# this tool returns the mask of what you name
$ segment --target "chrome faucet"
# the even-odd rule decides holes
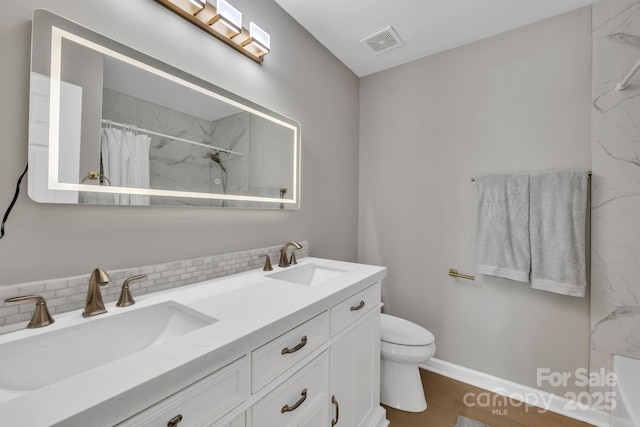
[[[297,264],[297,261],[295,257],[295,250],[303,248],[300,243],[293,241],[287,243],[282,247],[278,267],[287,267],[293,264]],[[287,259],[287,250],[290,246],[294,246],[294,253],[293,251],[290,260]]]
[[[104,286],[111,281],[110,276],[103,270],[99,268],[95,268],[90,275],[89,282],[86,303],[85,308],[82,314],[84,318],[108,312],[105,308],[100,289],[100,286]]]

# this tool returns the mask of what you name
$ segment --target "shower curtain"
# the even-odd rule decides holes
[[[119,129],[108,127],[102,129],[102,138],[101,138],[104,173],[110,180],[113,187],[150,188],[149,155],[150,139],[149,135],[139,134],[133,129]],[[115,203],[123,205],[149,205],[149,196],[145,195],[123,194],[115,194]]]

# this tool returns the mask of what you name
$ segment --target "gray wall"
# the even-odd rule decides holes
[[[272,35],[272,51],[261,66],[256,64],[151,0],[67,1],[4,0],[0,17],[0,128],[2,132],[0,148],[0,208],[3,212],[13,196],[16,181],[27,160],[28,102],[31,15],[34,8],[43,7],[129,45],[251,100],[300,121],[302,125],[302,207],[299,211],[101,206],[75,206],[41,205],[28,199],[25,185],[7,225],[7,235],[0,242],[0,285],[88,273],[97,265],[108,270],[272,245],[294,239],[311,241],[312,255],[355,261],[357,249],[358,109],[358,79],[271,0],[235,0],[233,5],[242,11],[246,22],[254,20]]]
[[[360,83],[360,195],[358,260],[388,266],[389,274],[382,286],[386,312],[404,317],[432,330],[436,338],[437,358],[558,394],[564,390],[536,384],[536,367],[565,372],[588,366],[589,340],[589,300],[532,290],[525,284],[480,277],[474,282],[448,277],[448,268],[457,268],[461,273],[474,274],[475,189],[469,178],[482,174],[590,167],[590,106],[591,68],[590,9],[585,8],[363,78]],[[580,390],[573,383],[567,389]]]

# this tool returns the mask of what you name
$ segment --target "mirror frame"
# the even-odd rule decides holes
[[[33,16],[31,63],[30,73],[41,72],[34,70],[35,52],[39,53],[38,62],[49,64],[48,73],[50,80],[48,159],[48,191],[63,191],[145,195],[178,198],[188,198],[253,202],[274,204],[272,209],[299,209],[300,205],[301,137],[301,126],[299,122],[269,109],[155,58],[44,9],[35,9]],[[125,187],[100,186],[78,183],[59,182],[59,141],[60,97],[63,38],[116,58],[194,90],[285,127],[293,131],[293,180],[290,198],[281,198],[215,193],[192,192]],[[36,167],[29,167],[29,182],[35,181]],[[29,196],[37,202],[50,202],[34,199],[30,186]],[[245,208],[260,208],[253,206],[239,206]],[[149,206],[167,206],[165,205],[145,205]],[[42,51],[49,55],[42,55]]]

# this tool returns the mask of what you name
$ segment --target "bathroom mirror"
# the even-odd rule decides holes
[[[111,205],[238,207],[276,209],[297,209],[299,205],[300,147],[300,123],[288,118],[77,24],[44,10],[35,10],[33,22],[29,128],[29,195],[36,202]]]

